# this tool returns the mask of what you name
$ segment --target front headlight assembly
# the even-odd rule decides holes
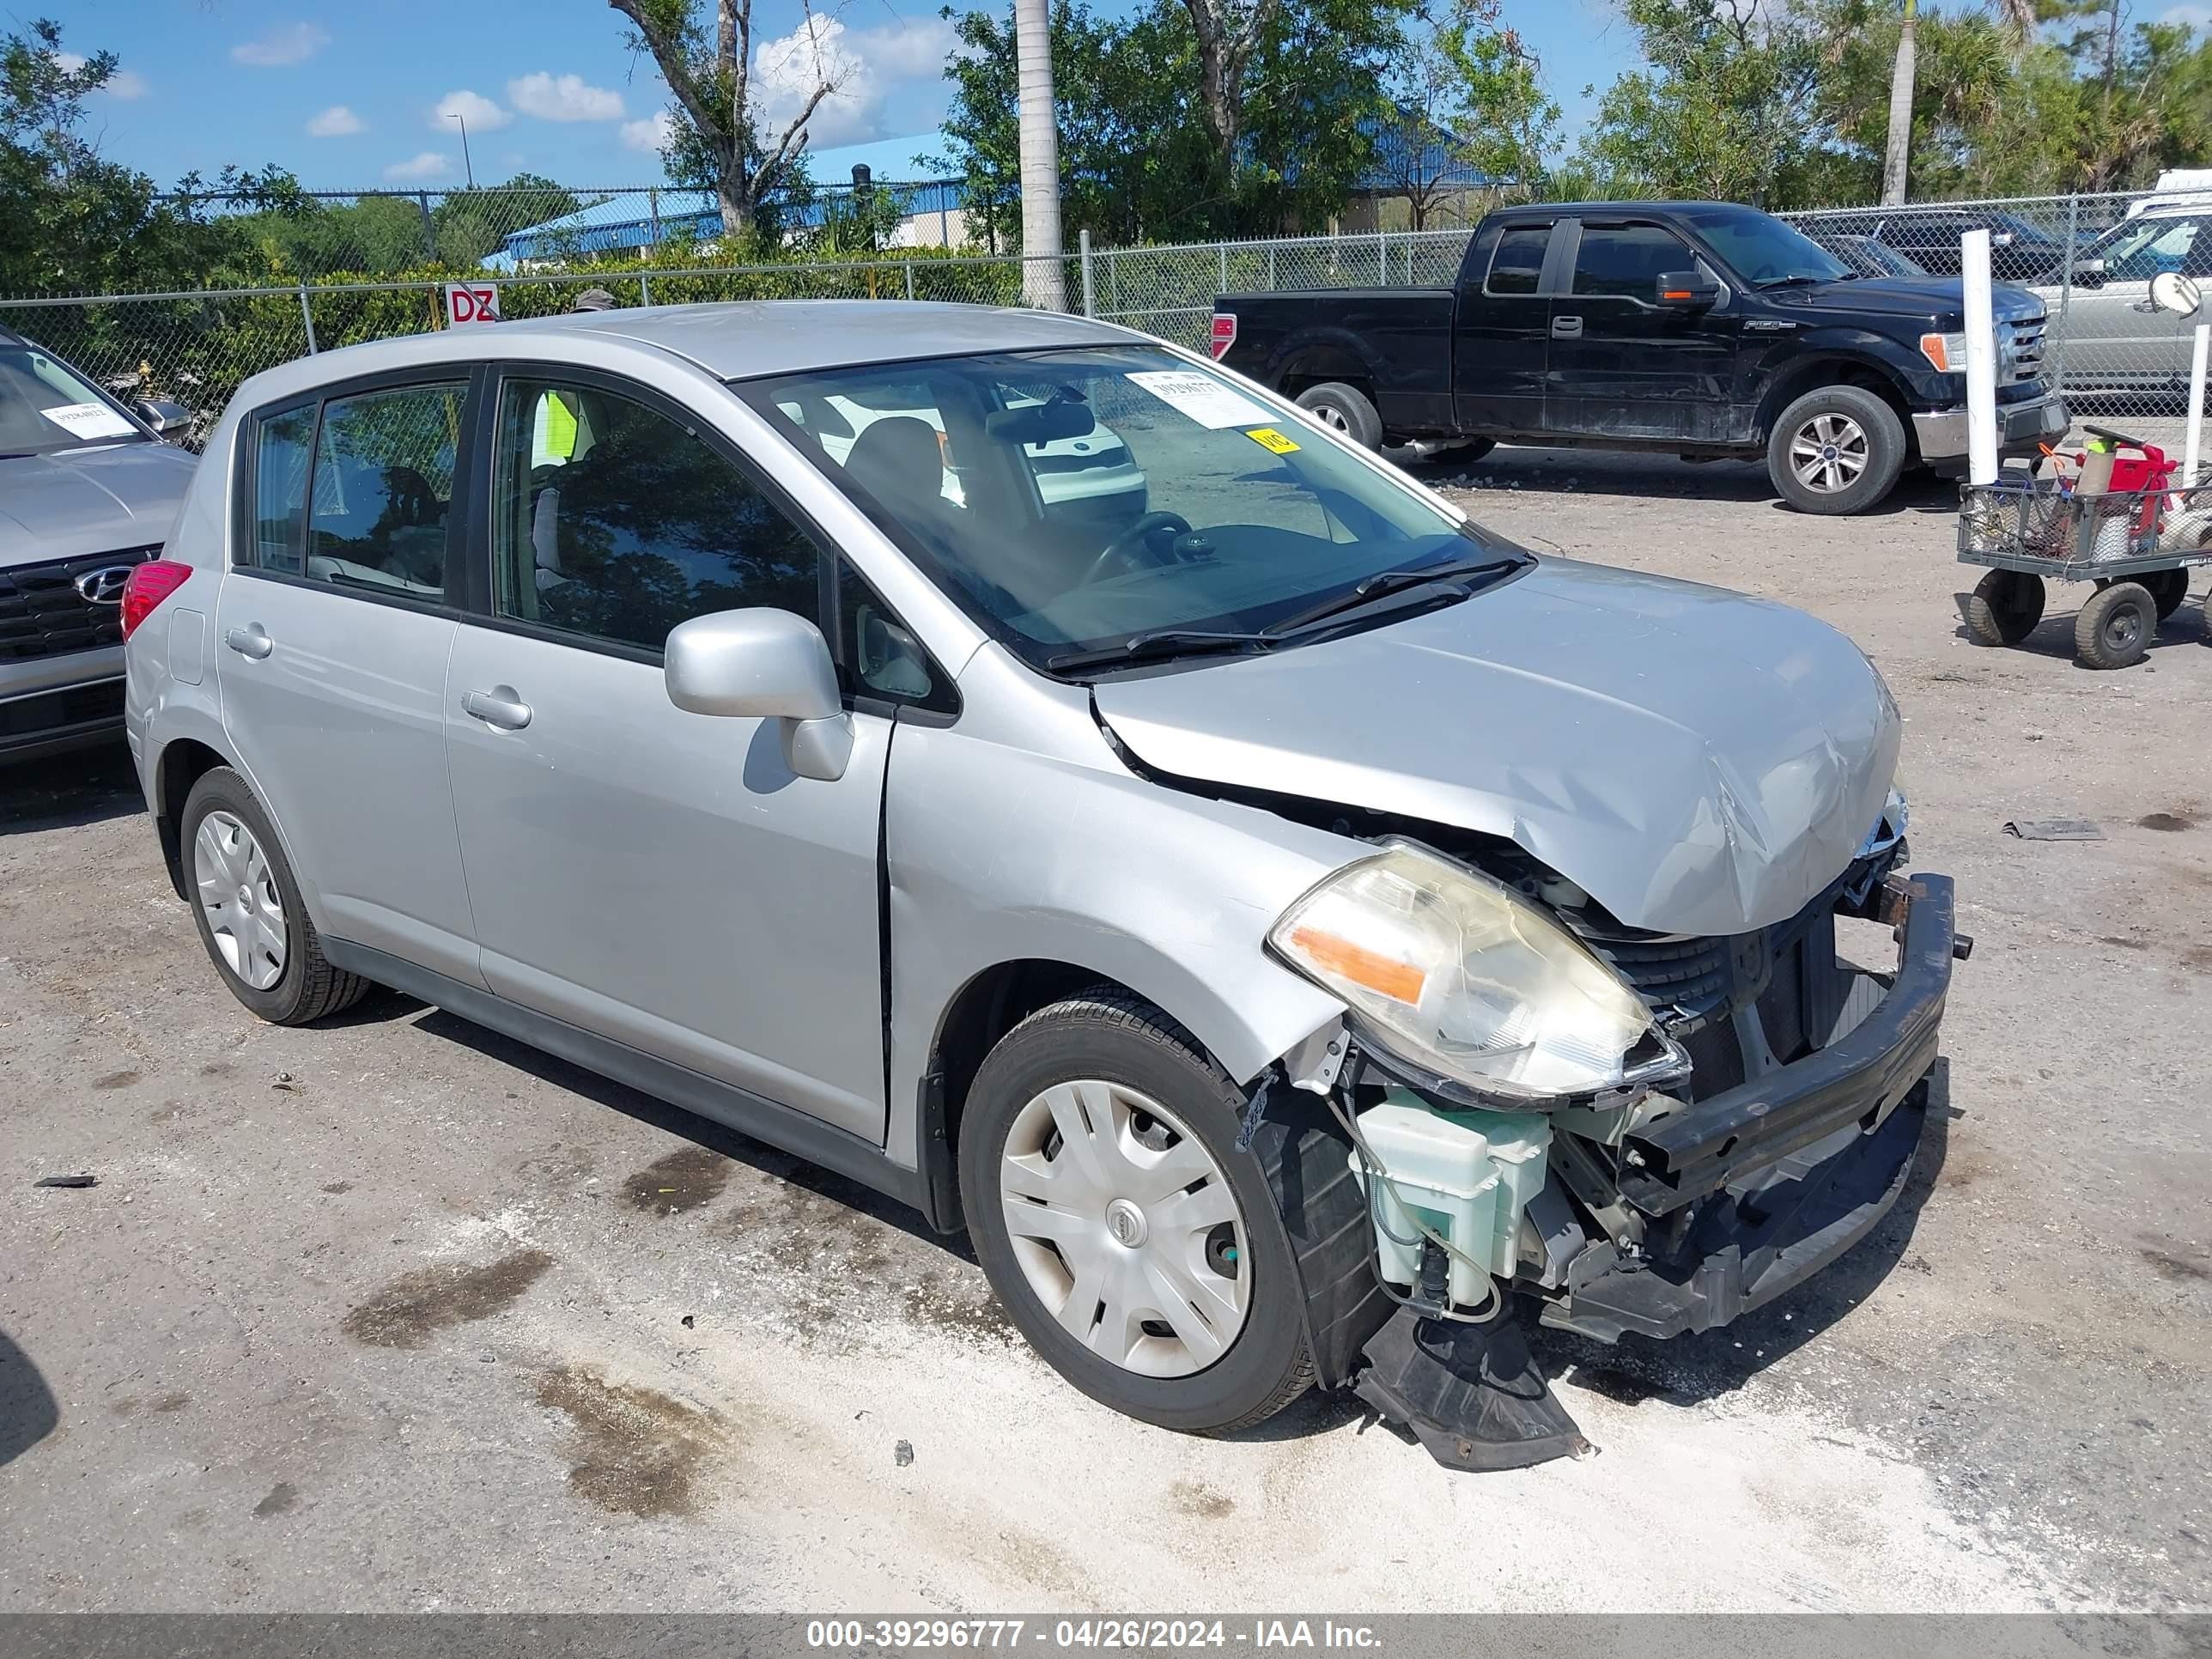
[[[1688,1073],[1690,1060],[1680,1045],[1659,1030],[1651,1012],[1617,974],[1541,909],[1503,884],[1407,842],[1389,842],[1382,852],[1339,869],[1291,906],[1269,932],[1268,944],[1283,961],[1348,1004],[1358,1034],[1382,1060],[1445,1095],[1477,1105],[1528,1107],[1666,1080]]]

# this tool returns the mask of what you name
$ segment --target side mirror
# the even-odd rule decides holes
[[[188,428],[191,420],[191,413],[179,404],[167,399],[142,399],[136,404],[135,411],[142,421],[165,437]]]
[[[2016,234],[2009,231],[1996,231],[1990,234],[1990,243],[1992,249],[2008,247],[2013,245],[2016,239]]]
[[[2073,268],[2073,278],[2075,285],[2086,288],[2101,287],[2106,280],[2106,261],[2100,258],[2076,261]]]
[[[1666,308],[1686,310],[1709,307],[1717,302],[1720,293],[1719,286],[1700,271],[1681,271],[1661,274],[1656,280],[1655,298],[1656,304]]]
[[[826,781],[842,777],[851,752],[853,735],[826,641],[814,623],[793,613],[768,607],[713,613],[680,623],[666,637],[663,673],[670,701],[679,708],[703,715],[781,720],[784,758],[794,774]]]
[[[2183,317],[2196,314],[2202,301],[2202,290],[2197,280],[2177,271],[2161,271],[2152,278],[2149,286],[2149,297],[2157,307]]]

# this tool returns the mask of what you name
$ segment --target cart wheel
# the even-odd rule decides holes
[[[2139,578],[2142,586],[2150,593],[2154,603],[2158,620],[2162,623],[2172,616],[2185,602],[2189,577],[2187,568],[2178,568],[2148,573]]]
[[[2046,597],[2042,578],[2031,574],[1993,568],[1982,578],[1967,603],[1966,619],[1969,638],[1976,644],[1992,647],[2017,644],[2033,630],[2042,617]]]
[[[2131,665],[2142,658],[2157,623],[2156,604],[2150,592],[2139,582],[2118,581],[2096,592],[2077,615],[2075,628],[2076,658],[2086,666],[2112,671]]]

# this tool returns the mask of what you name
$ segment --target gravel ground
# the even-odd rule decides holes
[[[312,1031],[258,1025],[220,988],[165,877],[119,755],[39,763],[0,778],[0,1612],[57,1609],[1938,1609],[2203,1607],[2207,1599],[2207,1354],[2211,1354],[2212,779],[2203,763],[2212,654],[2195,600],[2137,670],[2101,676],[2071,665],[2069,595],[2024,650],[1976,651],[1960,636],[1948,499],[1929,485],[1865,520],[1813,520],[1778,509],[1753,468],[1501,451],[1460,492],[1486,521],[1540,548],[1750,589],[1808,607],[1850,633],[1881,663],[1909,718],[1904,763],[1917,863],[1954,874],[1976,956],[1957,971],[1924,1164],[1891,1221],[1844,1264],[1730,1331],[1656,1348],[1542,1336],[1540,1352],[1601,1455],[1509,1475],[1453,1476],[1343,1402],[1311,1399],[1261,1431],[1223,1443],[1182,1438],[1115,1418],[1061,1385],[1009,1333],[965,1249],[847,1185],[417,1004],[385,998]],[[2007,818],[2094,817],[2100,843],[2014,841]],[[33,1189],[37,1175],[94,1170],[90,1190]]]

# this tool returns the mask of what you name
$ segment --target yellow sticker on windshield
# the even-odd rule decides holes
[[[1298,451],[1300,446],[1280,432],[1273,428],[1262,428],[1248,431],[1247,436],[1273,453],[1284,454]]]

